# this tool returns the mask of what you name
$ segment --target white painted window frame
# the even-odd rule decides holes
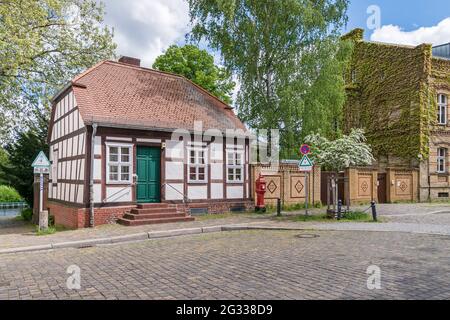
[[[134,145],[125,143],[114,143],[106,142],[106,184],[132,184],[133,174],[133,156],[134,158],[133,149]],[[110,147],[117,147],[119,151],[118,156],[118,162],[110,162]],[[118,166],[118,181],[110,180],[110,165],[114,165]],[[121,148],[129,148],[129,162],[121,162]],[[129,180],[121,180],[121,171],[122,166],[129,166]]]
[[[194,147],[188,147],[187,150],[187,173],[188,183],[195,184],[204,184],[208,182],[208,169],[207,171],[208,163],[208,149],[205,147],[196,146]],[[196,172],[195,174],[197,178],[199,175],[199,168],[204,168],[204,180],[192,179],[191,180],[190,172],[190,168],[193,168],[192,167],[196,168]],[[198,156],[198,152],[203,152],[204,162],[204,164],[198,163],[199,158]],[[191,151],[195,151],[194,159],[195,163],[191,163]]]
[[[445,173],[446,171],[446,163],[447,149],[445,148],[438,148],[437,151],[437,173]],[[441,151],[443,151],[443,155],[441,155]],[[442,169],[441,167],[442,165]]]
[[[244,172],[244,150],[243,150],[226,149],[226,155],[225,153],[226,161],[226,181],[230,183],[243,183],[244,181],[244,176],[243,178]],[[241,176],[239,180],[235,179],[236,175],[236,169],[240,169],[241,171]],[[241,159],[240,165],[236,165],[235,160],[237,155],[239,155]],[[228,169],[233,169],[233,179],[229,179]],[[234,162],[230,164],[229,153],[233,153],[234,154],[233,158]]]
[[[438,124],[441,125],[446,125],[448,121],[447,116],[447,109],[448,99],[447,95],[443,94],[438,94]],[[442,110],[444,115],[443,120],[442,118]],[[444,102],[442,102],[442,98],[444,98]]]

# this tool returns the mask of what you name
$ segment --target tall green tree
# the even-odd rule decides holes
[[[100,60],[113,57],[115,48],[112,38],[112,30],[107,27],[102,26],[103,16],[103,5],[95,0],[1,0],[0,5],[0,144],[3,144],[14,135],[13,130],[19,126],[23,127],[22,119],[30,119],[35,115],[36,108],[42,112],[48,112],[47,100],[70,79],[84,69],[91,66]]]
[[[235,85],[231,78],[231,74],[224,68],[214,64],[214,57],[205,50],[200,49],[194,45],[186,45],[181,47],[173,45],[167,49],[165,53],[156,58],[152,68],[159,70],[178,74],[184,76],[208,91],[228,104],[232,102],[231,96]]]
[[[252,128],[280,128],[281,157],[285,158],[297,156],[297,147],[308,133],[318,131],[328,135],[335,135],[339,121],[340,111],[345,98],[343,72],[349,52],[349,45],[340,45],[339,32],[347,20],[346,11],[349,0],[188,0],[192,26],[191,41],[207,40],[210,46],[221,53],[225,68],[236,74],[240,84],[240,89],[236,103],[240,117]]]
[[[13,141],[8,143],[5,148],[9,156],[7,164],[0,164],[0,181],[15,188],[26,201],[32,206],[33,200],[33,169],[31,165],[38,153],[42,150],[48,157],[47,133],[49,120],[47,114],[38,112],[35,116],[36,121],[30,124],[28,128],[17,133],[17,138]]]

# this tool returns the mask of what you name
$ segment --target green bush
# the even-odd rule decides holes
[[[21,216],[24,221],[31,221],[32,219],[33,214],[33,210],[30,208],[26,208],[28,209],[25,209],[21,212]]]
[[[0,185],[0,202],[18,202],[22,201],[22,199],[18,192],[13,188],[5,185]]]

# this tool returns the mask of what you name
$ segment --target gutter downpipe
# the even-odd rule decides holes
[[[89,224],[90,228],[95,226],[94,204],[94,174],[93,176],[94,168],[94,159],[95,138],[97,130],[97,124],[93,122],[92,127],[93,129],[91,139],[90,161],[90,202],[89,200],[90,205],[89,214]]]

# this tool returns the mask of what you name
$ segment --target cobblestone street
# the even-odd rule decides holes
[[[5,254],[0,257],[0,299],[30,299],[34,298],[53,299],[368,299],[450,299],[450,236],[391,232],[325,231],[241,231],[198,235],[77,249],[64,249],[31,253]],[[371,264],[381,268],[381,290],[367,290],[367,268]],[[81,268],[81,290],[67,290],[66,281],[69,276],[66,271],[72,264]],[[314,238],[296,236],[303,235],[318,235]]]

